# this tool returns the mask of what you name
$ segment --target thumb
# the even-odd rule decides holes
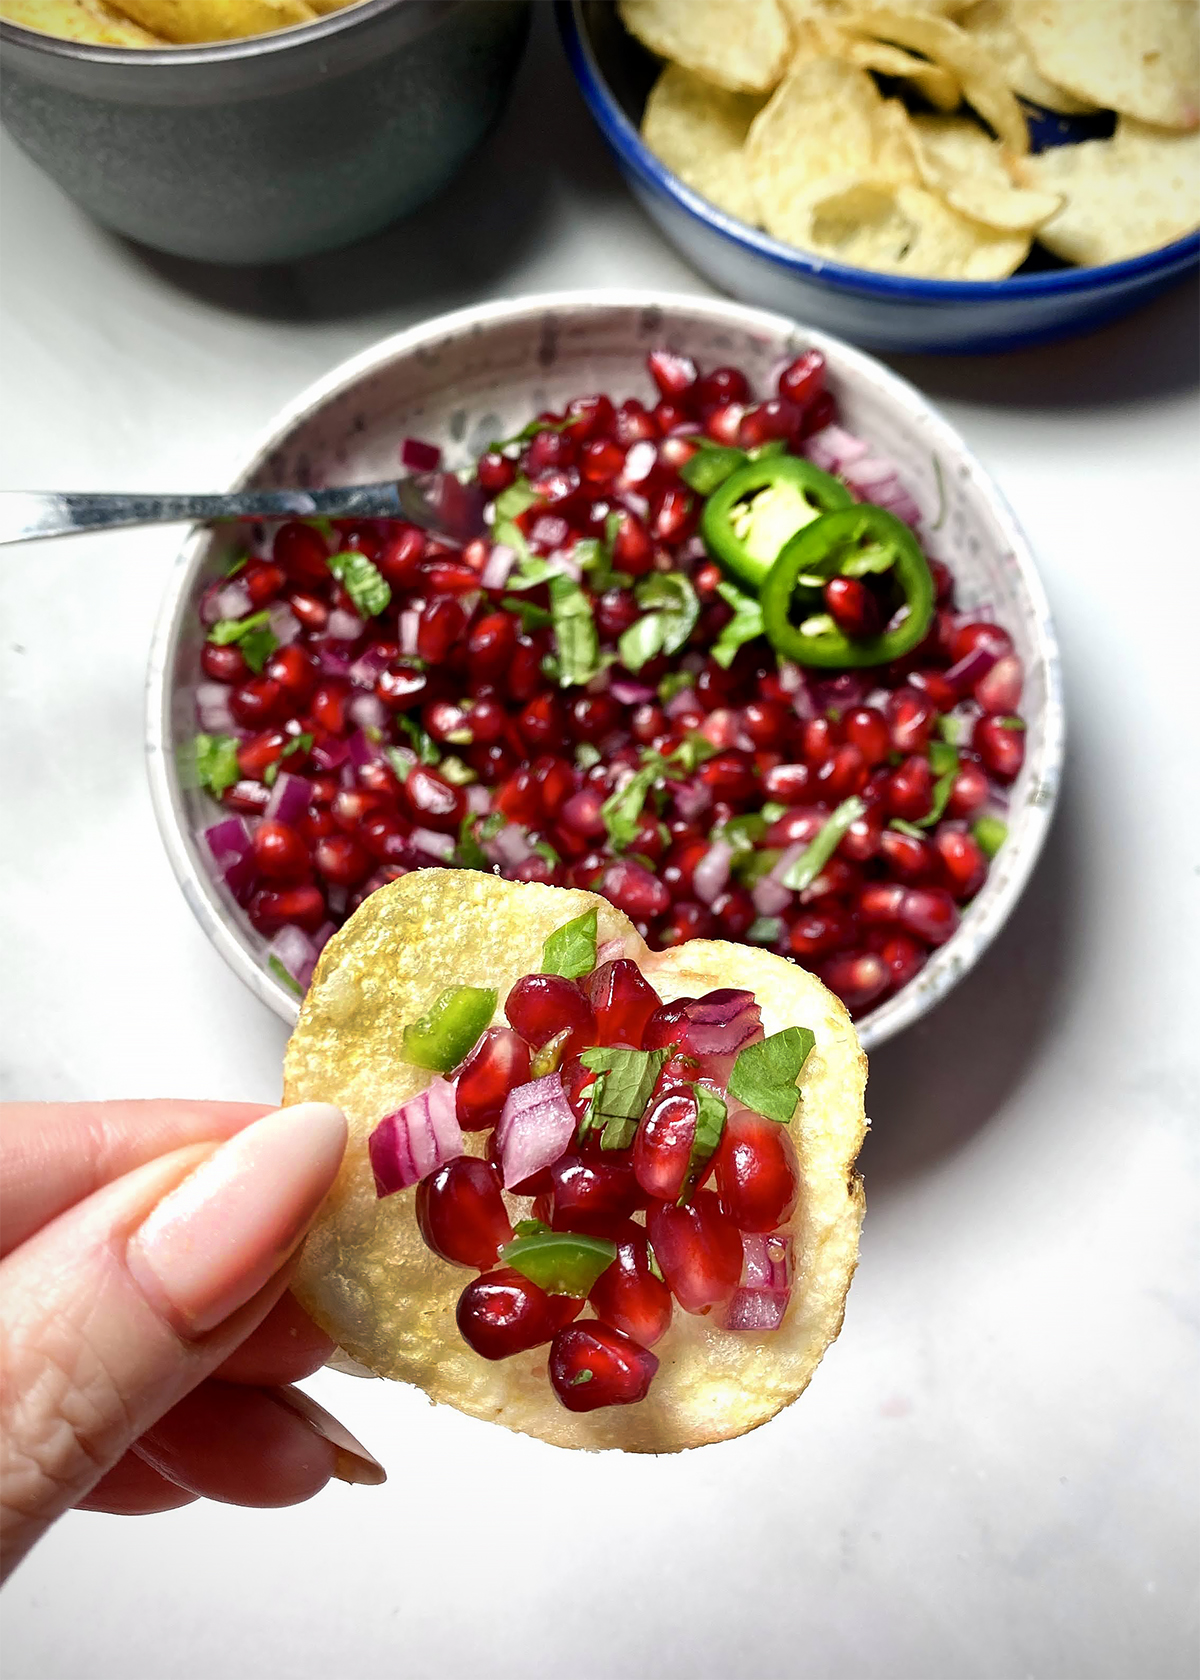
[[[335,1177],[345,1147],[346,1125],[340,1110],[315,1102],[269,1114],[218,1147],[200,1143],[176,1151],[115,1180],[48,1224],[0,1261],[0,1540],[10,1569],[54,1519],[84,1496],[145,1430],[217,1367],[265,1316],[287,1285],[279,1270],[299,1242]]]

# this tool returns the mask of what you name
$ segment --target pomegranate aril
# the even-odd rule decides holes
[[[826,908],[803,908],[790,927],[788,940],[791,951],[802,960],[822,956],[850,945],[854,938],[854,924],[850,914],[835,904]]]
[[[854,1012],[864,1009],[886,991],[890,983],[890,970],[879,953],[858,951],[839,953],[820,966],[820,976],[826,985],[840,997],[848,1009]]]
[[[395,812],[380,810],[369,813],[358,826],[358,836],[364,846],[374,859],[381,862],[408,863],[410,855],[406,837],[407,827]]]
[[[266,663],[265,675],[277,683],[287,696],[292,706],[302,706],[309,700],[318,679],[319,670],[316,662],[304,647],[295,643],[277,649]]]
[[[570,467],[576,459],[577,443],[566,432],[558,430],[556,425],[554,429],[540,430],[528,443],[524,458],[525,471],[531,480],[555,470]]]
[[[659,1364],[656,1356],[618,1329],[596,1320],[562,1329],[553,1339],[549,1359],[549,1374],[552,1387],[562,1404],[571,1411],[586,1412],[612,1405],[637,1403],[646,1396]]]
[[[698,778],[716,798],[738,803],[752,799],[757,792],[758,784],[751,764],[744,755],[734,752],[722,752],[709,759],[698,768]]]
[[[415,1199],[416,1220],[426,1245],[447,1262],[486,1270],[496,1264],[500,1247],[512,1239],[513,1231],[501,1194],[502,1178],[498,1168],[489,1161],[465,1155],[448,1162],[418,1184]]]
[[[279,684],[269,677],[262,675],[249,677],[240,687],[234,689],[230,698],[230,708],[237,722],[247,728],[259,729],[285,716],[288,710],[288,698]]]
[[[349,696],[349,690],[345,683],[332,681],[324,683],[315,690],[309,703],[309,714],[319,729],[329,735],[343,735],[347,728]]]
[[[625,510],[620,513],[612,544],[613,562],[617,569],[638,577],[647,573],[653,566],[653,543],[646,525],[635,513]],[[636,618],[638,610],[631,596],[624,597],[633,609],[633,617],[629,619],[630,624]],[[601,621],[601,628],[609,635],[615,633]],[[628,629],[628,623],[620,627]]]
[[[240,649],[234,644],[221,645],[206,641],[201,650],[200,662],[203,673],[212,680],[228,684],[239,683],[249,675],[249,668]]]
[[[950,637],[947,651],[951,663],[955,665],[979,647],[994,655],[997,661],[1013,651],[1012,639],[1006,630],[991,621],[970,621],[955,627]]]
[[[237,782],[222,795],[221,802],[228,810],[248,815],[261,815],[270,799],[270,790],[262,783],[246,779]]]
[[[889,827],[881,835],[880,852],[892,875],[902,882],[914,884],[930,880],[937,870],[937,856],[930,841]]]
[[[817,394],[804,411],[799,436],[806,437],[822,430],[837,419],[836,403],[831,392],[825,390]]]
[[[646,362],[647,368],[662,397],[681,406],[686,406],[697,380],[697,366],[691,358],[666,350],[654,350],[647,355]]]
[[[541,667],[542,651],[532,639],[524,636],[519,636],[506,679],[507,694],[510,699],[519,703],[528,702],[544,685],[545,679]]]
[[[953,898],[944,889],[932,887],[915,887],[906,891],[899,910],[898,921],[905,930],[935,947],[946,942],[958,928],[959,913]]]
[[[601,964],[582,983],[595,1017],[598,1045],[640,1048],[645,1026],[660,1004],[660,999],[635,963],[626,958]]]
[[[320,888],[314,885],[305,885],[277,891],[266,889],[256,893],[249,906],[249,917],[261,933],[270,934],[287,924],[294,924],[309,932],[316,932],[327,919],[328,911],[325,898]]]
[[[739,368],[728,366],[719,366],[698,380],[695,392],[696,404],[702,412],[721,407],[729,403],[746,403],[751,395],[749,383],[744,373]]]
[[[775,701],[758,699],[748,703],[741,711],[740,722],[746,734],[757,748],[782,747],[790,734],[793,721],[792,716],[786,707]]]
[[[949,683],[941,672],[933,670],[916,670],[909,674],[908,683],[911,687],[925,695],[938,711],[945,712],[952,710],[959,700],[959,695],[955,687]]]
[[[414,821],[418,825],[438,831],[457,834],[466,813],[466,801],[462,789],[448,782],[428,766],[417,765],[410,771],[403,785],[403,796]]]
[[[655,500],[651,512],[651,534],[659,543],[676,544],[683,541],[693,531],[696,521],[696,509],[693,497],[682,487],[668,486]]]
[[[598,891],[633,920],[648,920],[666,911],[670,907],[671,896],[667,887],[643,866],[630,859],[622,859],[610,864],[605,871]]]
[[[692,939],[713,937],[716,930],[714,918],[709,908],[693,900],[684,900],[673,905],[665,923],[660,925],[655,943],[665,947],[685,943]]]
[[[666,1202],[675,1202],[687,1186],[698,1117],[697,1101],[689,1090],[675,1089],[669,1091],[652,1103],[638,1125],[632,1152],[633,1170],[638,1184],[647,1196]]]
[[[458,1328],[467,1344],[482,1357],[494,1360],[505,1358],[549,1341],[582,1310],[585,1301],[572,1297],[547,1294],[512,1268],[499,1268],[469,1282],[459,1299],[455,1315]]]
[[[891,746],[895,751],[905,754],[920,753],[926,748],[937,713],[935,706],[929,698],[915,689],[906,686],[892,693],[887,704],[887,711]]]
[[[802,418],[802,409],[787,397],[773,397],[748,409],[739,427],[738,442],[742,449],[751,449],[773,440],[789,440],[798,433]]]
[[[567,732],[563,708],[556,694],[544,693],[530,701],[520,714],[518,725],[521,735],[531,751],[536,752],[565,744]]]
[[[889,777],[884,802],[890,815],[914,822],[927,815],[931,809],[933,780],[930,764],[926,758],[912,754]]]
[[[806,763],[782,763],[767,770],[762,777],[763,792],[768,799],[788,805],[798,805],[811,795],[814,784],[812,769]]]
[[[985,713],[1005,715],[1013,714],[1020,702],[1023,685],[1023,668],[1020,659],[1013,653],[999,659],[986,674],[977,681],[973,690],[974,698]]]
[[[681,997],[669,1003],[660,1005],[649,1019],[643,1033],[642,1048],[648,1051],[668,1047],[679,1043],[683,1038],[687,1021],[687,1006],[697,1001],[689,997]]]
[[[652,1346],[669,1329],[673,1308],[671,1293],[665,1282],[652,1271],[649,1246],[644,1232],[631,1222],[611,1234],[617,1245],[616,1259],[601,1275],[589,1294],[589,1301],[598,1319],[631,1337],[643,1347]]]
[[[266,731],[241,742],[237,749],[237,763],[241,775],[247,778],[261,780],[271,766],[279,764],[289,739],[279,731]]]
[[[489,496],[494,496],[510,486],[516,477],[516,464],[499,451],[487,451],[478,461],[476,471],[477,482],[482,490]]]
[[[568,422],[563,429],[566,435],[577,440],[611,436],[615,421],[614,405],[607,394],[599,393],[575,398],[566,406],[565,415]]]
[[[876,635],[881,630],[883,621],[880,606],[870,589],[861,579],[837,577],[825,584],[823,594],[825,605],[838,627],[849,637],[864,637]]]
[[[615,1160],[616,1152],[607,1152],[607,1156],[584,1158],[577,1154],[564,1155],[549,1168],[552,1181],[550,1224],[556,1230],[610,1236],[625,1225],[631,1215],[643,1202],[642,1193],[628,1160]]]
[[[652,438],[657,435],[655,426],[644,405],[636,399],[630,399],[616,407],[612,431],[618,442],[626,446],[642,438]]]
[[[755,921],[757,913],[751,896],[744,888],[733,886],[717,896],[709,907],[721,936],[735,942],[741,942]]]
[[[942,872],[952,896],[960,902],[971,899],[982,885],[987,873],[987,860],[975,839],[969,834],[951,829],[943,829],[938,832],[934,843]]]
[[[973,816],[988,801],[990,790],[987,775],[980,765],[970,762],[961,763],[946,806],[946,815],[951,818],[963,818]]]
[[[1024,724],[1019,718],[984,715],[977,720],[972,735],[972,747],[991,774],[1003,782],[1010,782],[1016,778],[1024,762],[1025,744]]]
[[[886,925],[897,921],[904,900],[906,889],[897,883],[871,882],[862,887],[858,895],[856,903],[857,915],[861,921],[870,925]]]
[[[613,439],[596,439],[584,444],[580,456],[580,475],[588,484],[597,486],[609,484],[620,472],[624,464],[625,451]]]
[[[722,1214],[717,1198],[712,1192],[699,1190],[689,1205],[677,1206],[655,1202],[647,1214],[647,1229],[649,1240],[668,1286],[685,1311],[699,1314],[727,1299],[736,1287],[742,1267],[742,1246],[738,1229]]]
[[[293,826],[269,819],[260,823],[255,830],[252,839],[255,862],[261,874],[272,880],[289,881],[299,880],[309,873],[310,864],[307,847]]]
[[[575,982],[556,975],[525,975],[511,989],[505,1004],[505,1013],[512,1027],[534,1049],[540,1048],[552,1038],[567,1029],[572,1033],[563,1052],[563,1060],[595,1042],[595,1020],[592,1009],[580,986]]]
[[[923,967],[927,959],[927,951],[923,944],[905,934],[898,934],[883,941],[879,952],[890,973],[892,990],[897,990],[908,983]]]
[[[825,359],[820,351],[810,350],[803,353],[785,367],[778,377],[777,386],[779,395],[788,399],[802,409],[806,408],[824,391],[825,371]]]
[[[836,804],[853,795],[861,793],[867,782],[869,769],[859,748],[848,743],[836,748],[818,769],[815,785],[816,798],[826,803]]]
[[[339,833],[320,840],[314,849],[313,858],[318,873],[332,885],[346,887],[357,886],[371,871],[371,857],[350,835]]]
[[[799,1166],[794,1146],[787,1127],[744,1110],[729,1115],[714,1161],[716,1187],[722,1211],[743,1232],[771,1232],[788,1219],[795,1208],[799,1182]]]
[[[262,561],[253,561],[240,573],[240,579],[249,594],[253,606],[257,609],[264,607],[278,595],[285,585],[285,573],[281,566]]]
[[[295,521],[287,521],[277,529],[272,542],[272,557],[289,577],[299,582],[321,584],[328,581],[329,575],[327,563],[328,549],[325,540],[314,527]]]

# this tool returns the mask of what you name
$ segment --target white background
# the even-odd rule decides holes
[[[1197,1559],[1195,1233],[1200,822],[1196,791],[1200,598],[1196,533],[1196,296],[1188,288],[1089,338],[994,359],[897,358],[895,364],[940,402],[1011,498],[1038,551],[1064,646],[1071,749],[1063,805],[1042,866],[998,946],[931,1020],[875,1055],[869,1092],[868,1223],[844,1333],[799,1405],[745,1440],[665,1460],[567,1454],[465,1418],[403,1388],[324,1374],[310,1385],[389,1465],[381,1490],[332,1486],[309,1506],[271,1514],[205,1505],[146,1520],[70,1515],[18,1571],[1,1603],[7,1680],[268,1680],[405,1675],[440,1680],[778,1680],[1170,1680],[1195,1674]],[[278,405],[350,352],[445,308],[539,289],[628,285],[705,290],[627,197],[569,82],[544,6],[510,113],[470,172],[434,206],[371,245],[272,273],[209,270],[142,252],[94,227],[6,141],[3,219],[4,482],[16,488],[219,488]],[[192,922],[159,846],[142,769],[142,673],[176,531],[78,539],[3,554],[3,939],[0,1005],[6,1095],[52,1098],[166,1094],[275,1099],[285,1030],[229,974]]]

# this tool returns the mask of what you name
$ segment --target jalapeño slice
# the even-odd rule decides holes
[[[840,481],[803,459],[786,454],[758,458],[732,472],[706,501],[700,529],[707,548],[730,574],[757,591],[789,540],[824,513],[854,506],[850,492]]]

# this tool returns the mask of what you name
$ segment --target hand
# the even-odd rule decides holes
[[[289,1383],[311,1374],[334,1348],[286,1291],[296,1249],[336,1175],[346,1142],[345,1117],[327,1104],[305,1104],[270,1115],[254,1105],[157,1101],[0,1107],[0,1339],[0,1536],[9,1570],[53,1521],[71,1506],[124,1514],[164,1511],[204,1496],[241,1505],[280,1506],[308,1499],[332,1477],[355,1482],[383,1482],[381,1466],[327,1413]]]

